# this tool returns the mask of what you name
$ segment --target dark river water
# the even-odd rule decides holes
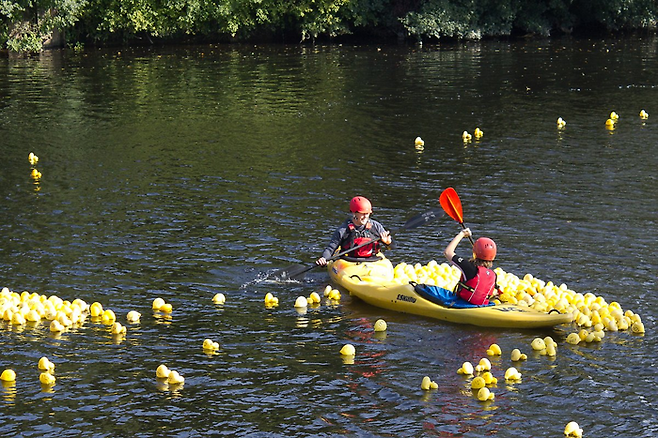
[[[561,437],[567,422],[577,421],[585,436],[650,437],[658,435],[656,311],[658,164],[658,39],[487,42],[444,46],[207,46],[44,53],[39,59],[0,59],[0,287],[103,304],[128,328],[125,339],[112,337],[106,325],[91,321],[55,336],[45,323],[17,325],[0,320],[0,370],[15,369],[17,382],[0,386],[0,436],[174,437],[217,436],[356,437]],[[330,283],[327,273],[317,268],[297,283],[266,280],[267,274],[295,263],[307,264],[319,256],[335,227],[346,217],[351,196],[365,195],[374,202],[374,217],[389,228],[400,227],[409,217],[437,207],[440,192],[451,185],[461,196],[466,226],[498,241],[498,266],[521,277],[527,274],[616,302],[641,315],[647,333],[609,332],[602,342],[570,346],[564,338],[579,328],[574,324],[539,331],[490,329],[454,324],[373,308],[344,294],[340,303],[295,311],[296,297],[322,291]],[[387,253],[393,263],[441,261],[443,248],[460,229],[447,215],[427,225],[396,234],[397,247]],[[477,363],[494,341],[504,354],[493,362],[495,401],[480,403],[457,370],[465,360]],[[506,384],[502,378],[514,347],[528,354],[521,383]],[[44,355],[56,364],[56,386],[42,388],[36,362]],[[551,335],[560,345],[555,359],[532,353],[531,340]],[[162,363],[186,377],[182,387],[159,385],[154,371]],[[150,310],[156,296],[174,305],[170,318]],[[354,363],[345,363],[338,352],[346,342],[357,347]],[[206,337],[221,343],[218,354],[206,354],[201,346]],[[423,376],[430,376],[440,387],[428,393],[419,388]],[[481,140],[463,143],[462,131],[484,130]],[[389,323],[385,336],[374,335],[372,326],[381,317]],[[279,298],[279,308],[266,309],[262,300],[269,291]],[[139,325],[125,322],[130,309],[143,313]],[[611,110],[621,116],[613,131],[605,128]],[[211,302],[217,292],[227,296],[223,306]],[[413,147],[418,135],[426,142],[422,152]],[[40,158],[34,166],[27,161],[30,151]],[[558,131],[558,116],[568,123]]]

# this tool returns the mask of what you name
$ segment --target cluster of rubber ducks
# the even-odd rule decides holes
[[[152,305],[152,310],[157,311],[168,314],[172,314],[173,308],[172,304],[168,303],[163,299],[159,297],[158,297],[153,300]]]
[[[591,293],[582,294],[574,291],[563,284],[557,286],[550,281],[546,282],[529,274],[521,278],[498,267],[494,269],[497,275],[497,280],[501,293],[495,301],[497,303],[508,303],[531,308],[543,312],[548,312],[554,309],[562,313],[570,313],[575,324],[583,329],[576,335],[587,342],[600,341],[603,337],[603,331],[614,332],[628,330],[635,334],[643,334],[645,330],[640,315],[628,310],[624,311],[618,302],[607,302],[604,298]],[[455,267],[447,263],[439,264],[434,260],[425,265],[400,263],[394,267],[394,281],[403,285],[411,281],[438,286],[452,291],[460,278],[460,271]],[[576,340],[572,335],[571,340]]]
[[[185,380],[183,376],[179,374],[179,372],[169,369],[166,365],[162,364],[157,367],[156,372],[156,378],[159,384],[179,385],[178,386],[183,384]]]
[[[605,123],[606,128],[611,131],[614,130],[619,119],[619,115],[614,111],[612,111],[609,116]],[[565,128],[567,123],[562,117],[558,117],[557,122],[557,128],[561,130]],[[639,113],[639,117],[643,120],[648,120],[649,115],[643,108]]]
[[[310,306],[311,307],[318,307],[321,303],[322,299],[317,292],[312,292],[308,297],[302,296],[297,297],[293,307],[298,310],[303,310]],[[322,293],[326,299],[328,304],[336,304],[340,301],[341,297],[340,291],[334,288],[330,285],[327,285]],[[267,293],[264,298],[265,306],[269,308],[278,306],[278,298],[274,297],[271,293]]]
[[[39,160],[39,157],[37,156],[32,152],[28,155],[28,160],[32,167],[31,174],[30,173],[31,178],[35,181],[35,184],[38,184],[42,176],[41,172],[35,167]]]
[[[484,133],[479,127],[476,127],[473,133],[474,134],[471,134],[467,131],[463,131],[462,135],[462,139],[465,144],[469,143],[473,140],[471,139],[479,140],[483,137]]]
[[[53,387],[56,383],[56,377],[54,376],[55,364],[51,362],[46,356],[40,358],[37,364],[37,367],[40,372],[39,376],[39,380],[42,385],[46,387]],[[15,371],[11,369],[5,369],[0,375],[0,381],[7,384],[14,384],[17,378]]]

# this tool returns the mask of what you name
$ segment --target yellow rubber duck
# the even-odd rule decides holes
[[[560,128],[564,128],[566,126],[566,122],[562,117],[558,117],[557,122],[557,127]]]
[[[126,327],[124,326],[119,322],[114,322],[112,325],[110,330],[112,335],[125,335],[127,331]]]
[[[611,130],[615,128],[615,120],[614,120],[610,118],[608,119],[607,119],[605,124],[607,129]]]
[[[515,367],[511,367],[506,370],[505,375],[505,380],[512,381],[516,381],[521,380],[521,374]]]
[[[539,338],[535,338],[532,342],[531,345],[532,349],[536,351],[540,351],[545,349],[546,347],[546,345],[543,339]]]
[[[492,392],[486,387],[480,388],[477,394],[477,397],[479,401],[487,401],[494,400],[495,396],[493,392]]]
[[[527,360],[527,355],[522,353],[521,352],[519,349],[513,349],[511,353],[511,360],[515,362],[520,361]]]
[[[316,292],[312,292],[309,296],[308,300],[307,298],[308,303],[313,304],[319,304],[321,301],[321,299],[318,293]]]
[[[16,372],[11,369],[5,369],[0,376],[0,381],[9,382],[14,382],[16,379]]]
[[[328,296],[328,299],[335,301],[340,301],[341,297],[340,291],[339,291],[336,289],[332,289]]]
[[[89,310],[90,310],[90,315],[95,318],[96,317],[100,317],[103,313],[104,310],[102,305],[98,302],[93,302],[95,303],[92,303]]]
[[[579,337],[578,333],[571,333],[567,336],[566,341],[566,342],[573,345],[577,345],[581,340],[580,335]]]
[[[296,300],[294,306],[296,308],[304,308],[308,306],[308,300],[303,296],[299,296]]]
[[[414,142],[416,150],[417,150],[421,151],[424,150],[424,142],[421,137],[416,137],[415,142]]]
[[[43,174],[36,169],[32,169],[31,176],[34,180],[37,180],[41,178]]]
[[[327,285],[325,288],[323,293],[325,297],[328,297],[330,294],[333,288],[332,289],[331,285]]]
[[[477,127],[475,128],[473,136],[476,138],[474,139],[479,139],[483,137],[484,133],[479,127]]]
[[[43,371],[45,372],[40,373],[39,379],[42,385],[47,386],[51,386],[55,385],[56,381],[56,380],[55,376],[54,376],[47,371]]]
[[[619,119],[619,115],[614,111],[613,110],[610,114],[610,119],[613,119],[611,120],[617,121]]]
[[[37,165],[35,164],[39,161],[39,157],[34,154],[33,152],[30,152],[28,159],[31,165]]]
[[[476,365],[475,370],[479,372],[492,370],[491,369],[491,362],[486,358],[481,358],[477,366]]]
[[[493,385],[497,384],[498,379],[496,377],[495,378],[491,372],[487,371],[488,372],[484,372],[481,376],[484,380],[487,386],[488,385]]]
[[[222,293],[218,293],[214,295],[212,301],[216,304],[221,305],[225,304],[226,298],[224,294]]]
[[[377,332],[382,332],[387,330],[387,325],[386,321],[382,319],[379,319],[375,322],[374,327],[374,331]]]
[[[466,142],[470,142],[472,138],[472,135],[467,132],[468,131],[463,131],[462,136],[463,141],[466,143]]]
[[[169,314],[172,313],[173,309],[173,308],[172,304],[168,303],[165,303],[158,309],[160,312]]]
[[[138,312],[133,310],[134,311],[129,311],[126,316],[126,320],[130,323],[137,323],[139,322],[141,317],[141,313]]]
[[[113,324],[116,320],[116,316],[114,312],[110,309],[105,309],[107,310],[104,310],[101,316],[101,322],[104,324],[108,325]]]
[[[48,371],[52,374],[54,371],[55,365],[48,358],[44,356],[43,358],[42,356],[38,362],[38,368],[43,371]]]
[[[50,324],[49,328],[51,332],[55,333],[59,333],[64,331],[67,329],[57,320],[53,320]]]
[[[207,351],[214,351],[219,350],[220,347],[218,342],[215,342],[210,339],[205,339],[203,343],[203,349]]]
[[[645,328],[643,323],[637,321],[632,323],[631,328],[632,333],[637,334],[644,334],[645,332]]]
[[[279,301],[277,297],[273,296],[274,295],[268,292],[264,298],[264,302],[266,307],[275,307],[279,305]]]
[[[184,383],[184,377],[180,375],[177,371],[171,371],[168,376],[166,381],[170,384],[180,384]]]
[[[495,343],[491,345],[487,351],[487,355],[492,356],[500,356],[502,353],[501,348]]]
[[[421,385],[421,389],[427,391],[431,389],[436,389],[438,388],[438,384],[430,379],[429,376],[425,376],[422,380]]]
[[[576,421],[571,421],[565,426],[564,435],[568,437],[582,438],[582,435],[583,429],[579,427],[578,423],[574,422]]]
[[[166,365],[162,364],[157,367],[156,372],[156,377],[162,379],[167,379],[171,372]]]
[[[644,109],[642,110],[641,110],[639,114],[640,118],[645,120],[648,119],[649,115]]]
[[[486,386],[486,383],[483,377],[479,376],[478,376],[474,378],[471,383],[471,389],[478,389],[482,388]]]
[[[159,297],[157,298],[155,298],[152,303],[152,309],[157,311],[161,309],[162,306],[166,304],[164,299],[163,299]]]
[[[351,344],[346,344],[341,348],[340,353],[341,355],[346,356],[355,356],[355,347]]]
[[[457,370],[458,375],[459,374],[467,375],[473,375],[474,371],[474,367],[471,363],[467,361],[462,364],[462,367]]]

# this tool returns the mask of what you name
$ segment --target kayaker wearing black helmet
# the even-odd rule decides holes
[[[316,260],[316,264],[320,266],[326,266],[328,260],[335,252],[340,247],[343,251],[360,245],[361,244],[372,241],[373,242],[362,246],[347,254],[349,258],[367,259],[375,257],[380,248],[380,240],[384,245],[389,245],[393,242],[389,231],[385,230],[382,224],[370,218],[372,211],[372,207],[371,203],[367,198],[360,196],[355,196],[350,202],[350,210],[353,216],[347,219],[342,225],[335,230],[329,243],[323,252],[322,256]]]

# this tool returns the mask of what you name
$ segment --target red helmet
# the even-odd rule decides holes
[[[372,213],[372,206],[370,202],[367,198],[360,196],[355,196],[350,202],[350,211],[353,213],[359,212],[362,213]]]
[[[495,243],[491,238],[481,237],[476,240],[473,247],[473,251],[476,257],[476,258],[487,261],[493,261],[496,256],[497,248]]]

